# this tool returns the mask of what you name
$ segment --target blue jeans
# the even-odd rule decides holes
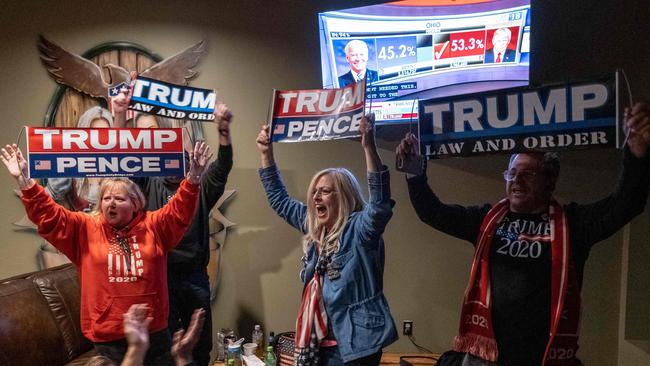
[[[338,347],[334,346],[335,347],[321,347],[319,351],[320,362],[320,366],[379,366],[382,354],[382,350],[381,350],[374,354],[347,362],[343,362],[339,352]]]

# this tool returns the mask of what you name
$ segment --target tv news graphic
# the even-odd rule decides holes
[[[364,114],[365,90],[366,90],[365,80],[337,89],[287,90],[281,91],[275,90],[272,103],[271,142],[288,142],[317,141],[348,138],[360,136],[359,128],[361,120]]]
[[[396,88],[389,93],[368,90],[368,97],[377,102],[420,99],[421,100],[528,85],[529,80],[531,16],[530,0],[495,0],[458,5],[448,2],[403,2],[395,2],[320,13],[319,20],[323,87],[327,88],[340,87],[340,82],[354,65],[359,67],[359,58],[365,61],[365,70],[372,70],[378,75],[368,87],[377,89],[383,87],[410,84],[409,88]],[[404,123],[399,119],[389,119],[396,114],[375,110],[377,124]],[[367,55],[349,51],[354,49],[348,45],[361,43],[367,45]],[[500,40],[498,48],[494,46],[492,38]],[[506,50],[500,51],[503,41],[507,41]],[[500,37],[494,37],[496,31]]]
[[[216,101],[216,94],[213,90],[177,85],[139,76],[135,81],[131,99],[129,109],[163,117],[178,119],[187,119],[201,121],[212,121],[215,119],[214,112]]]
[[[98,129],[60,128],[43,128],[25,127],[27,134],[27,157],[30,178],[91,177],[114,177],[119,176],[128,177],[151,176],[183,176],[185,171],[185,163],[183,147],[183,132],[182,128],[164,129],[127,129],[105,128]]]
[[[373,101],[366,103],[366,113],[374,113],[376,120],[382,122],[376,122],[376,125],[382,125],[399,122],[404,123],[417,122],[419,117],[418,104],[417,100],[406,99],[406,100]]]
[[[440,158],[502,152],[514,153],[528,151],[578,149],[601,147],[617,147],[620,139],[617,133],[617,110],[618,96],[613,77],[595,81],[545,86],[537,88],[513,88],[497,92],[479,93],[425,101],[420,104],[420,152],[428,158]]]

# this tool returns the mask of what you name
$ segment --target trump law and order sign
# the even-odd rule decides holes
[[[177,119],[188,119],[202,121],[211,121],[215,119],[214,112],[216,100],[216,94],[213,90],[197,88],[167,83],[160,81],[139,76],[135,82],[131,99],[128,109],[155,115]]]
[[[273,142],[293,142],[326,140],[347,138],[360,136],[359,127],[364,112],[365,90],[365,80],[339,89],[295,90],[281,91],[274,91],[272,110],[271,138]]]
[[[617,126],[617,95],[614,80],[610,78],[606,80],[531,88],[515,88],[494,92],[463,95],[426,101],[420,104],[420,128],[422,153],[430,158],[473,155],[500,152],[520,152],[534,150],[576,149],[598,147],[614,147],[620,145],[622,135]]]
[[[77,177],[98,177],[121,176],[129,177],[146,176],[184,176],[185,164],[183,146],[183,132],[182,128],[166,129],[122,129],[110,128],[94,129],[64,128],[42,128],[26,127],[27,137],[27,156],[30,178]]]

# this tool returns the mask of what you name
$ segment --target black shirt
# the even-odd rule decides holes
[[[551,249],[549,244],[534,244],[536,234],[547,233],[547,215],[519,215],[508,213],[504,222],[498,229],[491,250],[490,277],[494,302],[492,309],[492,321],[499,352],[499,365],[540,365],[549,336],[550,312]],[[594,244],[612,235],[644,209],[650,187],[650,154],[642,159],[637,159],[625,148],[622,171],[616,189],[608,196],[594,203],[584,205],[571,202],[564,207],[567,218],[571,254],[575,267],[579,287],[582,282],[584,266],[591,248]],[[419,218],[428,225],[455,237],[475,243],[484,217],[491,208],[489,204],[469,207],[442,203],[429,187],[425,174],[407,179],[410,200]],[[519,237],[521,231],[526,235],[516,244],[515,234]]]
[[[225,146],[219,146],[218,159],[209,166],[202,178],[198,207],[193,220],[190,226],[176,248],[168,254],[168,272],[190,273],[204,271],[209,261],[209,216],[212,209],[225,190],[228,175],[232,167],[232,145]],[[133,178],[145,195],[146,201],[146,210],[156,210],[164,206],[176,192],[178,184],[168,184],[164,177],[144,178]]]
[[[490,253],[490,279],[493,292],[492,321],[499,352],[499,364],[504,365],[534,365],[540,363],[547,343],[550,325],[551,242],[550,222],[547,214],[535,214],[531,215],[508,213],[496,230]],[[515,337],[509,336],[519,334]]]

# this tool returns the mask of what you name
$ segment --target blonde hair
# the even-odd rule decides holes
[[[146,203],[144,195],[136,183],[127,178],[119,177],[117,178],[107,178],[103,179],[100,188],[98,204],[94,208],[93,215],[101,215],[101,202],[105,192],[117,185],[121,185],[125,188],[127,195],[132,202],[137,211],[143,211]]]
[[[134,115],[136,116],[133,118],[131,127],[134,128],[139,128],[137,125],[138,121],[143,117],[147,117],[148,116],[153,117],[157,125],[157,128],[173,128],[174,126],[173,121],[168,118],[158,116],[141,112],[138,113]]]
[[[106,109],[99,106],[95,106],[88,109],[81,115],[77,124],[77,128],[90,128],[91,123],[95,120],[100,119],[106,120],[110,127],[113,127],[113,118],[110,112]],[[100,202],[92,202],[90,182],[88,178],[75,178],[73,182],[74,182],[76,192],[75,195],[82,198],[96,205]]]
[[[307,251],[308,244],[311,242],[317,242],[320,246],[321,251],[326,255],[337,252],[340,246],[340,236],[347,223],[349,216],[354,212],[360,211],[364,208],[366,203],[361,193],[361,188],[357,180],[351,172],[344,168],[328,168],[315,174],[310,183],[307,192],[307,209],[306,226],[307,232],[303,237],[303,251]],[[314,202],[312,198],[315,187],[320,178],[327,175],[332,179],[335,191],[338,196],[338,209],[336,221],[331,228],[327,231],[318,222],[317,214]]]
[[[113,118],[111,114],[107,109],[97,106],[88,109],[81,115],[77,124],[77,128],[89,128],[92,122],[96,119],[103,119],[107,121],[110,127],[114,126],[113,125]]]

